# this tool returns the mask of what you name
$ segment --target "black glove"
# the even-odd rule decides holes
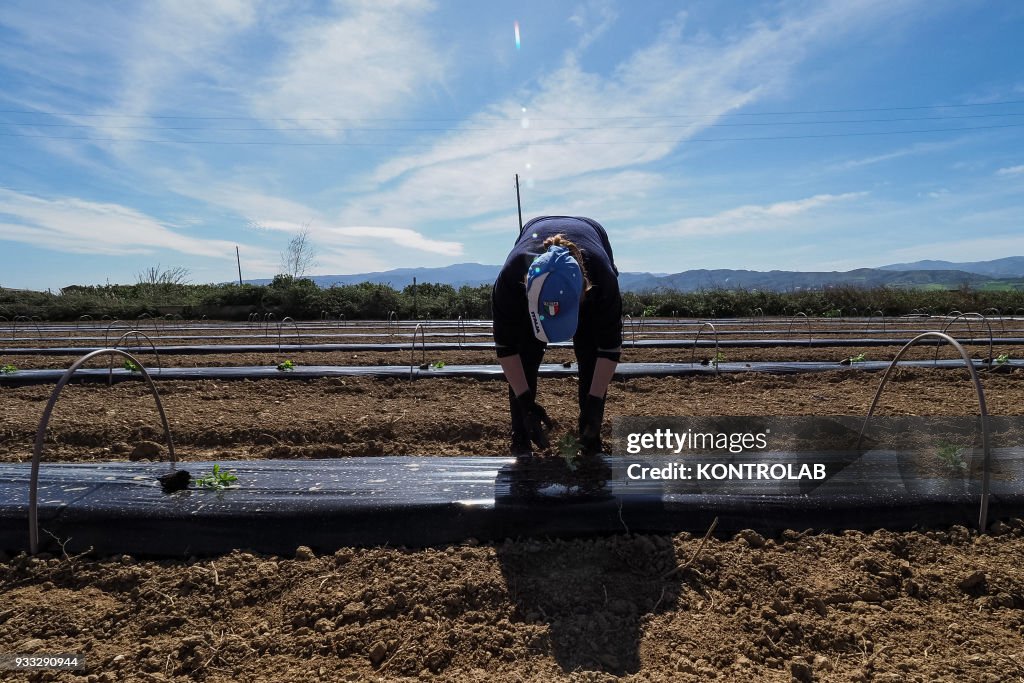
[[[531,389],[516,397],[521,414],[522,423],[520,427],[523,433],[527,435],[531,442],[541,449],[547,449],[550,445],[547,432],[554,424],[542,406],[535,401],[535,394]]]
[[[600,434],[604,415],[605,399],[588,394],[579,419],[579,440],[584,454],[591,455],[603,452],[603,447]]]

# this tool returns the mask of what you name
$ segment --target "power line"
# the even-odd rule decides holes
[[[867,119],[845,119],[821,121],[784,121],[766,122],[762,121],[735,123],[707,123],[703,127],[806,126],[844,124],[937,121],[1024,116],[1024,112],[1012,113],[975,114],[951,116],[879,118]],[[294,129],[282,129],[278,127],[232,127],[168,126],[102,125],[0,121],[0,125],[24,127],[77,128],[100,130],[149,130],[227,132],[294,132]],[[446,132],[518,130],[521,124],[508,127],[406,128],[380,127],[348,129],[354,132]],[[622,125],[612,126],[585,126],[529,127],[534,131],[620,130],[644,130],[684,128],[694,124],[667,124],[635,126]]]
[[[1024,127],[1024,123],[966,127],[917,129],[894,131],[870,131],[791,135],[706,138],[685,138],[674,140],[569,141],[543,142],[521,141],[523,145],[532,146],[677,144],[691,142],[720,142],[788,140],[834,138],[933,133],[938,132],[963,132]],[[445,143],[406,143],[332,142],[328,141],[310,142],[265,141],[179,140],[163,140],[132,138],[101,138],[81,136],[56,136],[9,133],[0,132],[2,137],[85,141],[90,142],[116,142],[158,144],[279,146],[312,147],[446,147]]]
[[[773,112],[739,112],[724,114],[640,114],[602,117],[592,116],[588,117],[572,115],[557,117],[530,117],[534,120],[563,120],[569,118],[584,120],[662,119],[667,118],[712,118],[722,116],[770,116],[901,111],[1000,106],[1024,104],[1024,99],[984,103],[964,104],[896,106],[883,107],[777,111]],[[172,115],[85,113],[14,109],[0,109],[0,113],[66,117],[161,119],[196,120],[253,120],[295,122],[383,121],[406,122],[425,122],[462,121],[466,118],[397,118],[375,117],[264,117],[240,116]]]

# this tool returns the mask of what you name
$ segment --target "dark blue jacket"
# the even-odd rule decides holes
[[[527,271],[534,258],[544,252],[543,241],[559,233],[579,247],[583,256],[585,270],[591,286],[580,305],[579,320],[573,346],[596,349],[598,356],[618,361],[621,350],[622,305],[613,255],[606,231],[597,221],[583,217],[547,216],[532,219],[524,227],[499,274],[492,291],[493,330],[498,357],[517,354],[523,346],[541,344],[531,332],[525,283]]]

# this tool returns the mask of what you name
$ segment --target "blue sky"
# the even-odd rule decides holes
[[[130,283],[152,265],[187,267],[193,282],[231,281],[237,244],[245,278],[272,277],[288,240],[305,225],[318,251],[314,274],[341,274],[464,262],[501,263],[517,233],[514,174],[521,177],[524,219],[541,214],[589,215],[607,226],[621,271],[675,272],[693,268],[839,270],[921,259],[981,260],[1024,253],[1024,4],[1015,2],[901,0],[746,2],[493,2],[416,0],[61,2],[6,0],[0,17],[0,286],[40,289],[109,282]]]

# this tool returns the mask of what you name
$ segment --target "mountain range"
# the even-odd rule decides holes
[[[624,291],[639,292],[657,290],[691,291],[716,288],[785,291],[797,289],[818,289],[829,286],[888,287],[958,287],[966,284],[975,287],[1024,288],[1024,256],[1014,256],[987,261],[971,262],[955,262],[928,260],[843,271],[806,272],[773,270],[765,271],[722,269],[711,270],[701,269],[669,274],[622,272],[619,277],[620,288]],[[399,290],[413,282],[447,284],[457,287],[492,284],[501,266],[472,263],[462,263],[438,268],[403,268],[386,271],[347,275],[318,275],[309,277],[321,287],[367,282],[390,285]],[[269,284],[269,279],[248,280],[251,284]]]
[[[1024,257],[1015,256],[986,261],[957,263],[938,260],[927,260],[910,263],[892,264],[879,268],[885,270],[958,270],[987,276],[995,278],[1019,278],[1024,276]]]

